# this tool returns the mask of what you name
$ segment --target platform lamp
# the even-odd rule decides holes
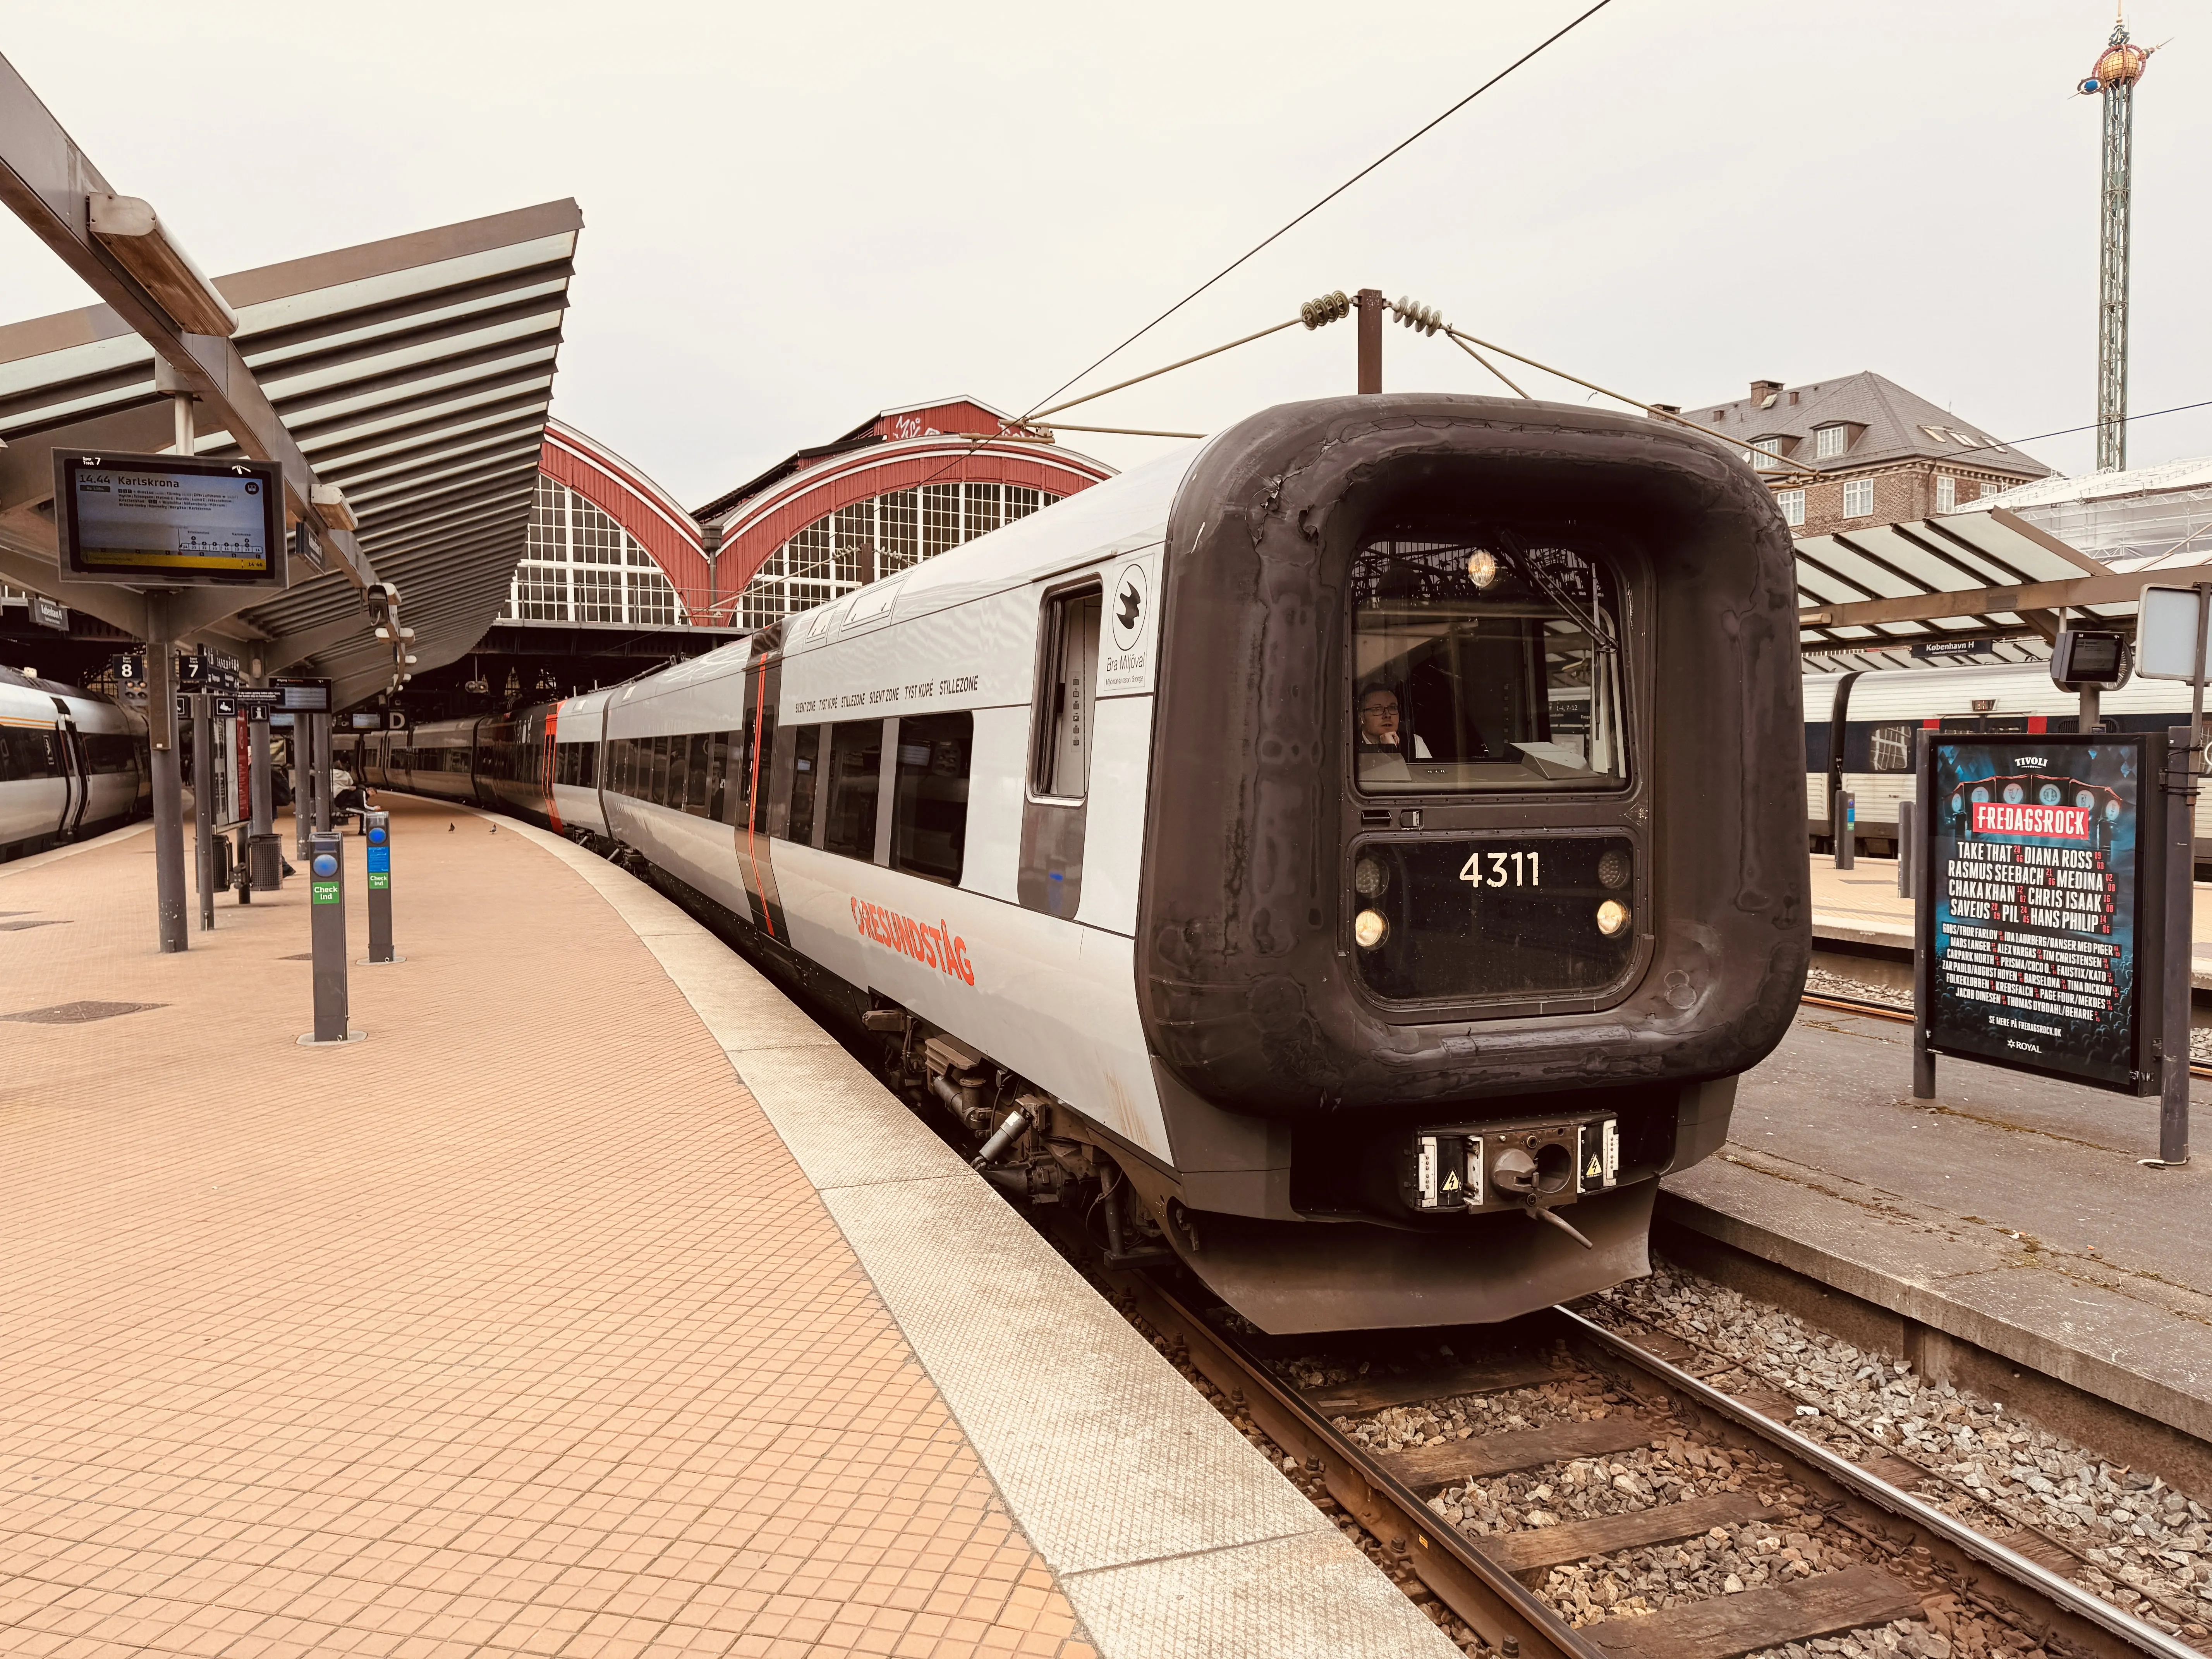
[[[239,317],[185,252],[170,239],[151,205],[141,198],[96,192],[88,198],[88,222],[92,236],[185,332],[227,338],[239,328]]]

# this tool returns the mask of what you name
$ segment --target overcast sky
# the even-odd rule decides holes
[[[120,191],[149,198],[204,269],[220,273],[570,195],[586,216],[554,407],[696,506],[794,448],[827,441],[880,409],[962,392],[1017,413],[1577,12],[1588,0],[1434,4],[805,5],[230,3],[212,13],[114,0],[98,7],[11,8],[0,46]],[[1099,385],[1284,319],[1315,294],[1367,285],[1431,302],[1456,325],[1641,398],[1695,406],[1767,376],[1796,384],[1874,368],[2003,439],[2083,424],[2094,417],[2099,101],[2069,95],[2112,27],[2097,0],[1618,0],[1114,362]],[[2212,34],[2201,4],[2144,0],[2130,21],[2156,56],[2136,100],[2132,410],[2211,400]],[[1269,403],[1352,389],[1352,327],[1293,331],[1068,416],[1103,424],[1211,430]],[[84,304],[77,283],[11,218],[0,224],[0,320]],[[1448,343],[1389,330],[1387,388],[1498,391]],[[2131,463],[2212,454],[2211,408],[2138,423]],[[2029,446],[2062,471],[2091,465],[2087,434]],[[1067,439],[1118,466],[1158,452],[1149,440]],[[1531,375],[1530,392],[1582,403],[1581,391]]]

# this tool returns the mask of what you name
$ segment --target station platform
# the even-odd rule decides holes
[[[1935,1101],[1912,1098],[1911,1024],[1805,1006],[1778,1052],[1741,1080],[1729,1141],[1722,1153],[1663,1182],[1656,1242],[1695,1267],[1708,1244],[1779,1267],[1890,1316],[1892,1328],[1848,1339],[1905,1353],[1937,1378],[1975,1358],[1960,1343],[1997,1360],[1969,1379],[2026,1405],[2039,1374],[2131,1416],[2066,1429],[2103,1446],[2133,1434],[2151,1468],[2192,1468],[2212,1486],[2212,1165],[2201,1154],[2185,1169],[2148,1169],[2136,1160],[2157,1155],[2159,1101],[2116,1095],[1949,1058],[1938,1060]],[[2212,1084],[2191,1089],[2197,1142],[2212,1132]],[[2070,1404],[2054,1395],[2033,1403],[2062,1430]]]
[[[0,1649],[12,1656],[660,1655],[1449,1656],[1458,1650],[948,1148],[745,963],[649,887],[567,842],[507,821],[392,795],[397,965],[352,969],[354,1044],[301,1048],[311,1019],[307,883],[235,905],[179,956],[155,951],[152,837],[142,828],[0,866]],[[361,842],[347,840],[353,957],[366,939]]]
[[[1860,857],[1852,870],[1836,869],[1832,854],[1817,854],[1810,858],[1812,921],[1815,951],[1838,950],[1896,963],[1909,957],[1913,947],[1913,902],[1899,895],[1897,860]],[[2195,883],[2192,985],[2197,992],[2212,992],[2212,883]],[[1881,983],[1899,982],[1909,993],[1911,977],[1893,971],[1874,975]]]

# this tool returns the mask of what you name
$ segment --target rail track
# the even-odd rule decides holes
[[[1503,1659],[1724,1659],[1911,1619],[1926,1624],[1918,1659],[1978,1652],[2069,1659],[2204,1659],[2199,1650],[2118,1608],[2064,1576],[2081,1559],[2047,1535],[2015,1525],[1981,1531],[1911,1487],[1941,1477],[1871,1443],[1857,1463],[1785,1426],[1805,1407],[1754,1382],[1730,1395],[1693,1373],[1713,1358],[1667,1334],[1620,1334],[1561,1308],[1502,1332],[1376,1332],[1319,1338],[1269,1339],[1192,1292],[1188,1280],[1140,1272],[1103,1274],[1119,1298],[1272,1442],[1302,1465],[1305,1483],[1382,1546],[1385,1565],[1404,1585],[1416,1580]],[[1623,1611],[1579,1603],[1571,1624],[1538,1589],[1589,1561],[1682,1563],[1741,1549],[1760,1564],[1723,1592]],[[1522,1512],[1502,1531],[1468,1527],[1443,1497],[1509,1474],[1540,1476],[1540,1499],[1578,1480],[1642,1494],[1652,1502],[1578,1520]],[[1469,1433],[1456,1407],[1533,1389],[1589,1405],[1529,1427]],[[1702,1471],[1698,1494],[1668,1500],[1620,1462],[1649,1449]],[[1446,1431],[1378,1448],[1359,1432],[1395,1409]],[[1940,1636],[1966,1621],[1977,1634],[1955,1645]],[[1310,1365],[1320,1351],[1346,1362],[1324,1370]],[[1487,1352],[1454,1358],[1452,1340]]]
[[[1910,1006],[1839,996],[1826,993],[1817,994],[1808,992],[1801,997],[1802,1006],[1820,1007],[1910,1024],[1913,1017]],[[2191,1076],[2201,1079],[2212,1079],[2212,1066],[2191,1062]]]

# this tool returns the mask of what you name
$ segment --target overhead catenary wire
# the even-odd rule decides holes
[[[1100,398],[1299,325],[1303,321],[1310,330],[1318,325],[1299,315],[1156,369],[1042,410],[1036,410],[1011,425],[1027,425],[1037,423],[1055,413]]]
[[[1194,301],[1280,238],[1549,48],[1611,3],[1611,0],[1599,1],[1503,69],[1447,109],[1312,204],[1085,368],[1053,390],[1030,409],[1029,415],[1040,413],[1039,406],[1060,394]]]
[[[1164,438],[1200,439],[1209,435],[1204,433],[1084,425],[1068,425],[1057,422],[1030,422],[1036,429],[1050,432],[1064,431],[1116,435],[1133,435]]]

